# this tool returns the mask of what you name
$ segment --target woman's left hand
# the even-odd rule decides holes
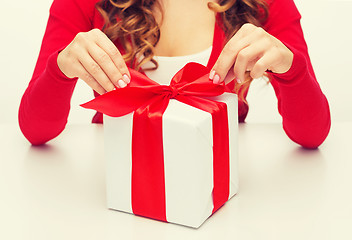
[[[242,26],[238,31],[227,43],[224,47],[208,78],[216,84],[222,83],[225,80],[226,76],[233,76],[231,80],[235,77],[238,83],[243,83],[246,71],[250,71],[250,76],[253,78],[257,78],[262,77],[267,70],[269,70],[275,73],[285,73],[290,69],[293,59],[293,53],[279,40],[268,33],[264,29],[248,23]]]

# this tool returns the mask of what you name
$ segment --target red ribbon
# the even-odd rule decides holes
[[[132,208],[134,214],[166,221],[165,188],[162,128],[162,116],[168,105],[170,99],[172,98],[212,114],[213,126],[213,176],[214,180],[213,195],[214,212],[228,200],[229,192],[229,142],[227,108],[227,104],[203,98],[224,94],[225,86],[214,84],[209,80],[209,69],[201,64],[189,63],[173,77],[169,86],[160,85],[139,72],[130,69],[132,81],[128,87],[120,88],[97,97],[81,106],[85,108],[93,109],[113,117],[119,117],[135,111],[133,118],[132,145]]]

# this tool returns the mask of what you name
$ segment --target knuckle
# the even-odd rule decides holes
[[[99,61],[103,63],[105,63],[109,62],[110,58],[106,53],[101,53],[98,57]]]
[[[241,30],[241,31],[245,32],[250,33],[256,30],[257,28],[257,26],[256,26],[251,23],[246,23],[242,25]]]
[[[101,70],[101,68],[98,64],[94,62],[95,63],[92,63],[90,67],[92,75],[93,74],[94,75],[98,74]]]
[[[123,61],[119,61],[118,60],[117,65],[118,70],[122,71],[126,69],[125,62]]]
[[[236,53],[237,50],[238,52],[237,45],[238,43],[231,41],[223,48],[223,51],[224,55],[229,56],[231,56]]]
[[[271,39],[268,37],[263,37],[262,40],[262,44],[268,48],[272,46],[273,47],[275,47],[272,43]]]
[[[243,24],[241,28],[244,30],[250,30],[255,28],[257,26],[252,25],[254,24],[248,23],[244,23],[246,24]]]
[[[253,71],[250,72],[250,77],[254,79],[257,78],[256,73]]]
[[[265,36],[265,32],[266,33],[264,29],[261,27],[256,27],[255,32],[259,37],[261,37]]]
[[[262,62],[257,62],[256,65],[256,69],[260,69],[261,70],[265,68],[265,64]]]
[[[264,29],[261,27],[255,27],[255,32],[256,30],[259,34],[260,33],[264,32]]]
[[[79,46],[82,46],[86,44],[87,42],[87,37],[86,33],[80,32],[82,33],[78,33],[75,37],[72,42],[72,44],[75,49],[79,48]]]
[[[84,32],[80,32],[75,36],[74,40],[80,42],[78,41],[83,41],[85,38],[85,33]]]
[[[253,72],[256,73],[258,71],[265,71],[266,69],[266,68],[265,64],[261,62],[257,62],[255,67],[256,68],[252,70],[256,70]]]
[[[79,44],[75,44],[75,43],[71,45],[70,46],[68,49],[67,54],[68,56],[72,56],[76,53],[79,52],[80,46]]]
[[[89,32],[93,34],[100,34],[101,32],[102,31],[97,28],[95,28],[89,31]]]
[[[115,47],[110,47],[108,50],[109,54],[113,57],[119,56],[120,54],[117,48]]]
[[[239,61],[244,61],[248,59],[246,58],[248,58],[246,53],[242,51],[240,53],[239,51],[237,58]]]
[[[262,76],[260,72],[256,71],[251,71],[250,73],[250,77],[254,79],[259,78]]]
[[[230,54],[235,52],[236,50],[236,44],[233,42],[229,42],[228,47],[225,49],[224,50],[226,54]]]
[[[82,79],[88,83],[92,83],[95,82],[95,79],[87,72],[83,74]]]

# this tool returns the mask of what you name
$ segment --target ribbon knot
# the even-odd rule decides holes
[[[170,86],[170,91],[171,93],[170,98],[175,98],[178,94],[179,96],[179,92],[178,89],[174,86]]]

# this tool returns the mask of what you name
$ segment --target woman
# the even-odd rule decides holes
[[[307,148],[316,148],[325,140],[330,128],[330,115],[328,103],[317,82],[310,61],[300,24],[300,15],[292,0],[221,0],[215,1],[193,0],[67,0],[55,0],[50,10],[50,14],[39,57],[31,81],[22,99],[19,111],[19,124],[24,135],[34,145],[42,144],[59,135],[66,125],[70,107],[70,101],[77,79],[82,79],[95,91],[95,95],[102,94],[115,88],[126,87],[130,81],[129,67],[139,70],[155,80],[160,79],[163,74],[177,71],[181,65],[191,61],[199,62],[211,68],[209,78],[215,85],[231,79],[236,79],[234,89],[240,94],[239,111],[239,121],[244,121],[248,111],[245,97],[251,80],[268,74],[277,97],[279,111],[282,116],[284,130],[293,141]],[[94,123],[102,123],[102,115],[98,112],[93,119]]]

